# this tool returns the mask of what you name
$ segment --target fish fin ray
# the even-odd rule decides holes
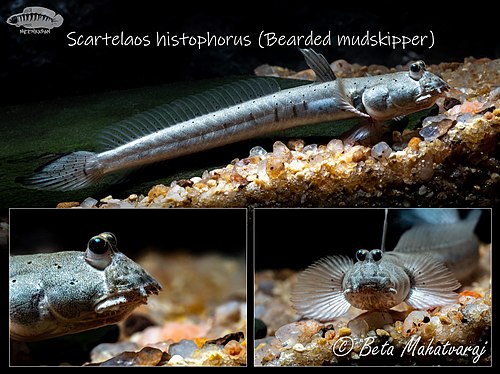
[[[455,292],[461,285],[446,266],[445,264],[430,256],[420,255],[400,255],[392,253],[400,259],[404,265],[405,270],[409,276],[411,283],[410,292],[405,301],[409,306],[420,309],[425,309],[437,306],[451,304],[457,301],[459,295]]]
[[[53,19],[53,27],[60,27],[62,25],[63,21],[63,17],[61,15],[57,14]]]
[[[318,81],[324,82],[336,80],[336,76],[327,60],[323,55],[316,52],[312,49],[299,49],[304,57],[307,64],[314,72]]]
[[[277,92],[281,89],[276,80],[267,78],[253,78],[223,85],[198,94],[179,99],[138,114],[117,123],[102,132],[100,138],[100,144],[107,149],[111,149],[163,129],[222,109]],[[129,134],[125,137],[113,136],[114,131]]]
[[[294,309],[303,316],[323,321],[331,320],[342,315],[350,308],[350,303],[344,298],[342,287],[342,281],[345,274],[353,264],[352,260],[345,256],[330,256],[319,260],[310,266],[299,275],[296,283],[291,293],[291,299]]]
[[[89,186],[101,178],[103,174],[98,161],[96,154],[91,152],[80,151],[65,155],[51,162],[41,166],[30,175],[20,177],[16,178],[16,182],[20,183],[27,188],[38,189],[64,191],[69,191],[84,188]]]

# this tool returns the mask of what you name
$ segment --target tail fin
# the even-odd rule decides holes
[[[414,209],[405,209],[400,211],[399,217],[402,223],[412,226],[422,224],[438,224],[455,223],[460,221],[458,210],[454,209],[444,209],[422,208],[418,208]]]
[[[95,153],[83,151],[78,151],[61,157],[52,162],[45,165],[36,170],[32,175],[16,178],[16,181],[28,188],[48,190],[67,191],[82,189],[89,186],[101,178],[103,175],[102,169]]]
[[[53,19],[52,23],[53,27],[60,27],[62,25],[63,21],[63,17],[61,15],[57,14]]]

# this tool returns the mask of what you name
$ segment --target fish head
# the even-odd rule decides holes
[[[7,22],[6,20],[7,24],[12,25],[16,25],[17,23],[17,16],[15,15],[11,15],[13,16],[8,17]]]
[[[158,294],[162,287],[159,283],[138,264],[119,251],[117,248],[117,239],[112,233],[106,232],[90,239],[87,250],[85,253],[85,261],[94,268],[103,272],[106,285],[100,297],[95,300],[94,309],[96,313],[100,314],[121,311],[127,313],[136,307],[141,304],[146,304],[149,296],[153,294]]]
[[[418,61],[410,65],[409,71],[389,74],[384,78],[380,77],[378,83],[374,76],[373,79],[377,84],[363,92],[362,101],[367,113],[374,119],[378,121],[385,121],[397,117],[403,116],[431,107],[436,101],[441,96],[450,89],[449,85],[440,77],[426,70],[424,61]]]
[[[408,89],[401,88],[395,91],[392,100],[393,104],[397,107],[402,108],[406,107],[411,108],[412,112],[430,107],[435,103],[437,99],[450,89],[449,85],[439,76],[428,71],[423,61],[417,61],[409,66],[408,71],[404,73],[407,79],[402,79],[401,83],[407,85]]]
[[[384,310],[389,309],[403,301],[405,295],[399,291],[401,288],[393,265],[384,260],[384,254],[381,250],[377,249],[369,251],[365,249],[361,249],[356,252],[357,261],[346,274],[343,280],[343,284],[344,296],[349,303],[357,308],[367,310]]]

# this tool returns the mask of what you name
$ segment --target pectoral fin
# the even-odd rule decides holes
[[[410,291],[405,302],[412,307],[419,309],[426,309],[432,307],[451,304],[457,301],[458,295],[453,291],[459,288],[461,285],[445,265],[431,256],[415,255],[400,255],[399,258],[403,261],[405,269],[410,277],[411,283]]]
[[[294,309],[303,316],[323,321],[331,320],[342,315],[349,309],[350,305],[344,296],[342,286],[342,281],[346,272],[352,267],[353,263],[350,258],[343,256],[332,256],[321,259],[310,266],[299,275],[291,294],[291,299]]]

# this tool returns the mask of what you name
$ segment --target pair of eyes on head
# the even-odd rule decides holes
[[[379,249],[374,249],[370,251],[369,251],[365,249],[359,249],[356,253],[356,259],[359,261],[365,261],[369,256],[369,254],[371,254],[371,258],[375,261],[379,261],[381,260],[383,256],[383,252]]]

